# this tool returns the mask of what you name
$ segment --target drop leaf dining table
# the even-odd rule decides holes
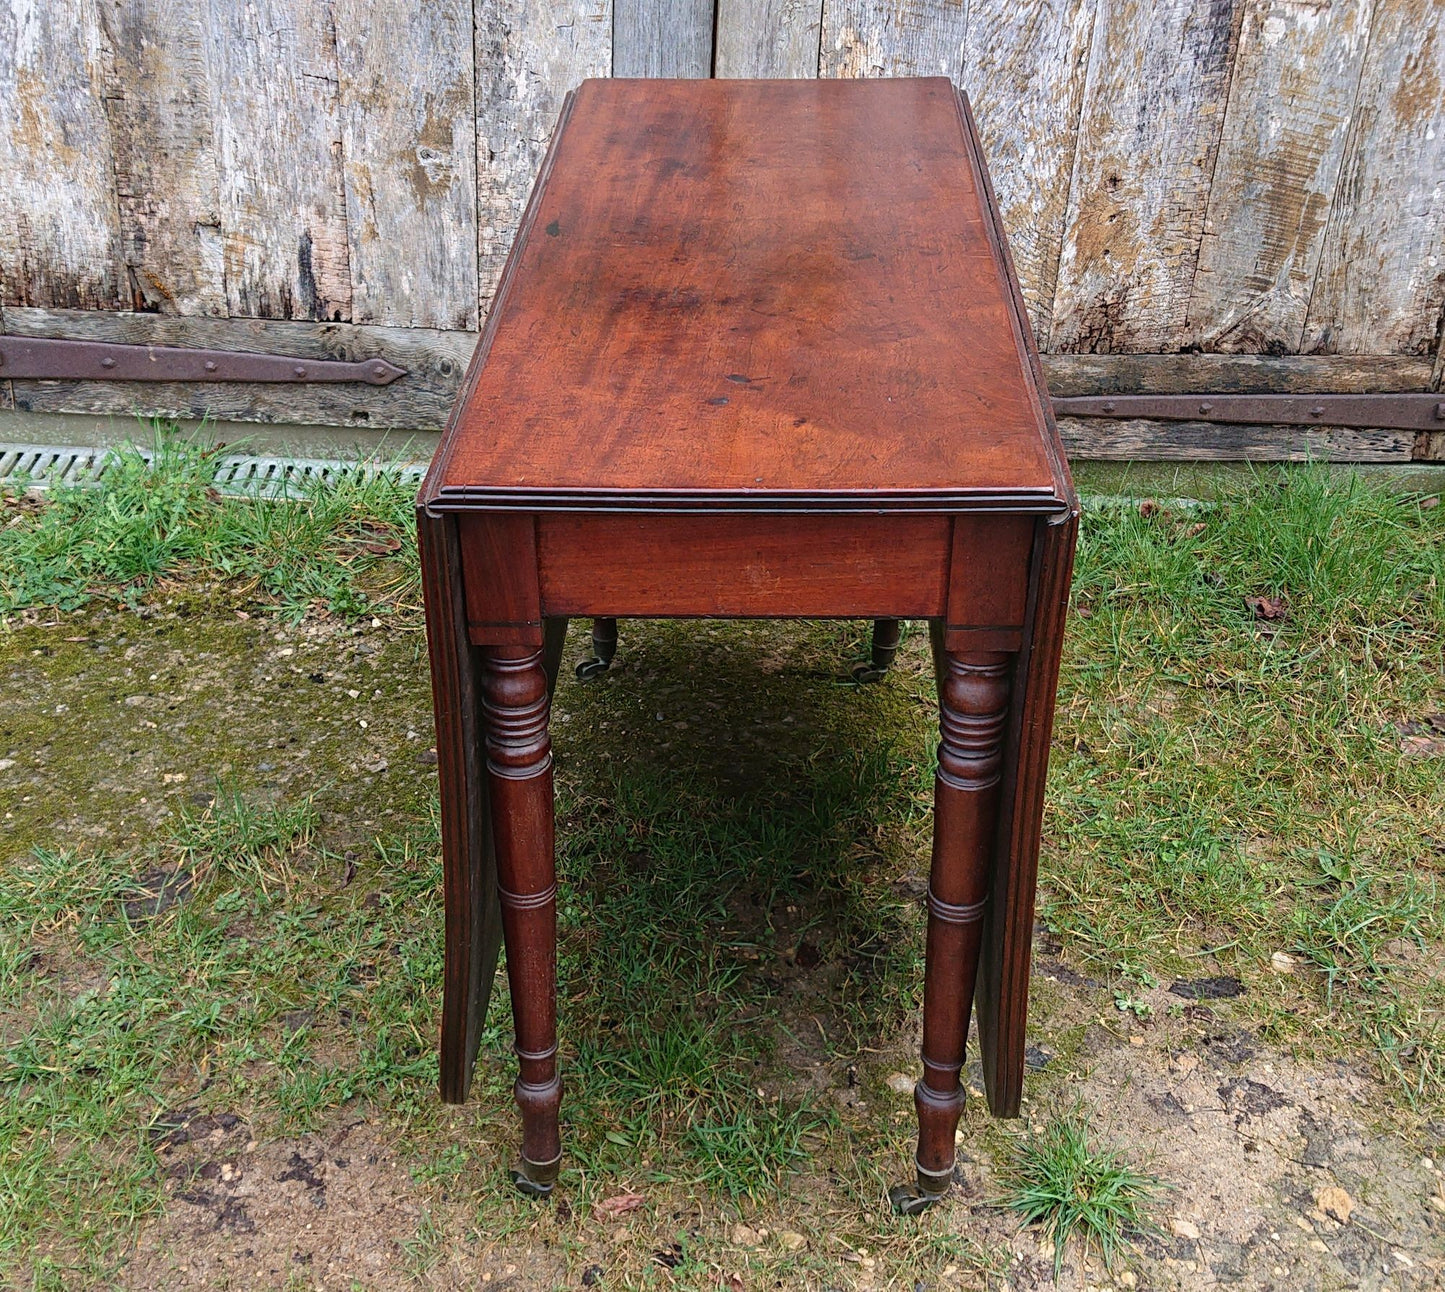
[[[578,672],[604,669],[619,617],[850,618],[875,620],[873,678],[887,666],[902,618],[929,621],[940,711],[927,929],[916,1173],[892,1191],[894,1207],[912,1213],[942,1196],[952,1175],[970,1006],[976,1009],[988,1107],[1015,1116],[1020,1102],[1033,901],[1044,783],[1078,509],[967,101],[946,78],[847,81],[588,80],[568,96],[511,249],[489,316],[417,506],[437,736],[445,894],[445,963],[439,1086],[444,1101],[466,1099],[502,939],[514,1018],[522,1140],[516,1185],[536,1197],[552,1191],[562,1156],[556,998],[556,888],[549,709],[569,616],[593,617],[596,658]]]

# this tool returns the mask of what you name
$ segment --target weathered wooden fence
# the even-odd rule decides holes
[[[0,0],[0,329],[11,333],[169,342],[306,354],[386,355],[411,375],[387,389],[136,386],[90,382],[0,381],[0,400],[35,410],[150,411],[348,425],[438,426],[456,387],[564,93],[584,76],[950,76],[971,95],[1036,332],[1057,392],[1206,389],[1429,389],[1439,387],[1445,267],[1445,0],[721,0],[161,0]],[[1209,456],[1211,431],[1173,431],[1179,454]],[[1353,456],[1409,457],[1412,437],[1404,436]]]

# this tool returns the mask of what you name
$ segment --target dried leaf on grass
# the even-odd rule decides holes
[[[600,1221],[614,1219],[633,1212],[644,1206],[646,1201],[644,1195],[629,1191],[605,1199],[595,1204],[593,1212]]]

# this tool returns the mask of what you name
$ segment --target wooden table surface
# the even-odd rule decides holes
[[[473,505],[648,508],[664,505],[756,509],[991,506],[1057,511],[1068,493],[1040,382],[1031,363],[975,146],[952,83],[939,79],[798,82],[595,80],[585,82],[568,103],[425,494],[435,511]]]
[[[947,79],[877,81],[587,81],[567,101],[447,431],[417,503],[436,712],[447,918],[441,1081],[444,1099],[466,1098],[501,938],[507,945],[523,1129],[518,1188],[541,1197],[553,1190],[562,1159],[555,977],[556,885],[549,712],[568,616],[592,616],[597,655],[578,675],[606,669],[618,616],[874,618],[873,678],[887,669],[903,618],[928,620],[938,681],[940,730],[930,882],[915,1180],[891,1191],[900,1211],[932,1205],[950,1186],[970,1007],[976,1006],[988,1104],[1002,1116],[1019,1109],[1039,824],[1077,509],[967,105]]]

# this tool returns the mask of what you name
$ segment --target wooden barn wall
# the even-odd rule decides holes
[[[1217,388],[1274,388],[1299,378],[1285,361],[1317,374],[1316,389],[1439,387],[1445,264],[1445,0],[567,0],[428,0],[0,0],[0,330],[35,335],[101,336],[353,356],[385,353],[413,373],[393,388],[321,391],[0,381],[0,399],[38,410],[212,412],[262,420],[435,427],[444,413],[492,292],[565,90],[586,76],[950,76],[971,95],[1035,330],[1058,392],[1140,388],[1133,356],[1216,356]],[[1150,368],[1156,383],[1181,388],[1197,367],[1178,362]]]

